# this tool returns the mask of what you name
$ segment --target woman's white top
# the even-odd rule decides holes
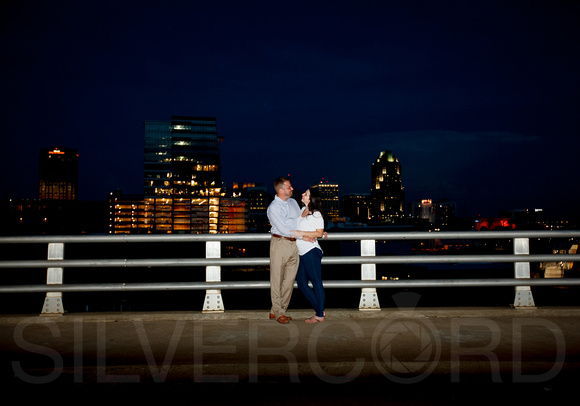
[[[324,229],[324,220],[322,214],[318,211],[306,216],[307,217],[302,217],[302,214],[306,208],[304,206],[301,211],[301,215],[298,217],[297,226],[297,230],[304,231],[315,231],[318,229]],[[308,242],[301,239],[297,239],[296,244],[299,251],[299,255],[304,255],[313,248],[317,248],[322,250],[317,240],[314,242]]]

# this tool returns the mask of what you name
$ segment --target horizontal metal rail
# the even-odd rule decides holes
[[[270,288],[270,281],[221,281],[221,267],[260,266],[270,266],[269,257],[221,258],[220,242],[267,242],[272,238],[270,233],[245,234],[115,235],[50,236],[26,236],[0,237],[0,244],[48,244],[48,260],[12,260],[0,261],[0,270],[47,268],[47,284],[0,286],[0,293],[46,292],[44,314],[63,314],[61,299],[63,292],[114,291],[192,290],[206,290],[204,312],[223,311],[221,296],[221,290]],[[580,254],[529,254],[529,239],[561,239],[569,241],[580,238],[580,231],[525,231],[401,232],[378,232],[366,230],[359,232],[330,232],[328,241],[351,241],[360,245],[360,256],[325,256],[322,260],[322,265],[350,265],[357,264],[361,266],[361,280],[340,281],[336,280],[324,281],[324,286],[330,288],[362,288],[360,310],[379,310],[376,288],[469,287],[486,287],[513,286],[516,290],[516,301],[514,307],[534,307],[530,286],[580,286],[580,278],[530,278],[530,263],[570,263],[580,260]],[[206,243],[206,258],[68,259],[64,259],[64,244],[151,243]],[[468,264],[514,263],[514,278],[466,279],[376,280],[376,265],[383,264]],[[181,267],[204,267],[206,274],[206,282],[101,283],[63,284],[63,272],[65,268],[72,271],[89,268],[103,269],[126,268],[176,268]],[[513,240],[513,254],[495,255],[376,255],[376,246],[380,243],[394,241],[424,241],[429,240]]]
[[[270,281],[246,281],[244,282],[170,282],[148,283],[108,283],[86,284],[50,285],[22,285],[0,286],[0,293],[64,292],[92,292],[163,291],[203,290],[214,289],[225,290],[248,289],[270,289]],[[392,288],[396,289],[417,288],[448,287],[488,287],[545,286],[580,286],[580,278],[552,279],[527,279],[496,278],[492,279],[447,279],[413,280],[364,281],[360,280],[331,280],[323,282],[324,288]]]
[[[257,258],[189,258],[149,259],[99,259],[77,260],[38,260],[4,261],[0,262],[0,268],[45,268],[50,267],[73,268],[124,268],[147,267],[195,267],[218,266],[269,266],[269,258]],[[552,254],[550,255],[528,255],[524,258],[520,255],[452,255],[430,256],[423,255],[413,256],[385,256],[363,257],[355,256],[333,257],[325,257],[321,260],[323,265],[381,264],[408,264],[445,263],[449,264],[458,263],[497,263],[538,262],[580,261],[580,254]]]
[[[219,241],[268,241],[272,238],[270,233],[235,233],[233,234],[171,234],[157,235],[153,234],[133,235],[93,235],[71,236],[67,235],[57,236],[24,236],[0,237],[0,244],[49,243],[121,243],[196,242]],[[361,240],[392,241],[397,240],[401,241],[410,240],[433,240],[437,239],[458,240],[506,239],[521,238],[580,238],[580,231],[548,231],[542,230],[532,231],[459,231],[415,232],[329,232],[328,241]]]

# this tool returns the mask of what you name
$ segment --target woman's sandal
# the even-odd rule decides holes
[[[306,323],[313,323],[322,322],[326,319],[323,317],[319,317],[315,315],[310,318],[305,320]]]

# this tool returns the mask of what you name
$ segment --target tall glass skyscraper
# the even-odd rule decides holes
[[[145,130],[144,197],[145,222],[149,232],[182,233],[217,233],[220,207],[221,181],[220,144],[223,138],[217,135],[216,119],[210,117],[173,116],[171,121],[144,121]]]
[[[393,220],[404,216],[405,197],[402,182],[401,165],[398,160],[391,151],[387,150],[380,153],[376,161],[372,164],[371,173],[372,178],[371,197],[371,220],[375,222],[389,222]]]

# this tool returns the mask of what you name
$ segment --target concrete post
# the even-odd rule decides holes
[[[380,307],[378,298],[376,288],[362,288],[361,299],[360,298],[359,309],[360,311],[373,310],[380,310]],[[376,280],[376,264],[361,264],[361,280]],[[361,240],[361,256],[375,256],[375,240]]]
[[[536,308],[530,286],[516,286],[515,291],[514,308],[519,309],[532,309]],[[514,265],[515,278],[518,279],[525,278],[530,279],[530,262],[515,262]],[[529,255],[529,238],[514,238],[514,255]]]
[[[223,313],[224,309],[221,290],[215,289],[207,289],[202,313],[214,313],[218,312]],[[206,258],[221,258],[221,246],[219,241],[206,241]],[[206,266],[206,282],[221,282],[221,266]]]
[[[64,310],[62,300],[62,292],[47,292],[46,295],[41,315],[64,315]],[[47,285],[62,285],[63,281],[63,267],[49,267],[47,270]],[[64,260],[64,243],[48,243],[48,253],[47,260]]]

